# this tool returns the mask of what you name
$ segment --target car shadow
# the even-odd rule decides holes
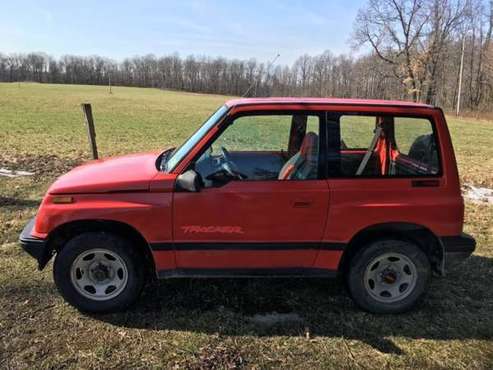
[[[445,340],[452,339],[484,339],[493,337],[493,291],[490,286],[493,279],[493,259],[485,257],[473,256],[452,270],[446,277],[434,279],[426,297],[412,312],[396,315],[377,315],[364,312],[355,306],[345,291],[341,281],[315,279],[180,279],[157,282],[147,287],[138,303],[128,311],[116,314],[93,316],[97,319],[122,327],[158,330],[171,330],[190,331],[223,335],[278,336],[341,337],[360,340],[385,353],[402,354],[401,349],[393,343],[391,337],[400,337]]]

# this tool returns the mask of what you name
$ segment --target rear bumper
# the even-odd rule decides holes
[[[35,222],[35,218],[32,218],[26,225],[21,233],[19,238],[19,242],[22,248],[30,255],[38,261],[38,267],[41,269],[47,263],[44,262],[46,254],[46,240],[37,238],[31,235]]]
[[[444,260],[445,270],[457,264],[463,260],[469,257],[474,251],[476,246],[476,242],[474,238],[467,234],[463,233],[457,236],[452,236],[442,237],[441,240],[443,246],[444,254]]]

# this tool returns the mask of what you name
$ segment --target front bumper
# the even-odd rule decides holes
[[[474,251],[476,246],[476,242],[474,238],[467,234],[463,233],[457,236],[453,236],[441,237],[441,241],[443,246],[444,254],[444,261],[445,269],[447,269],[454,266],[463,260],[469,257]]]
[[[31,235],[35,222],[35,218],[32,218],[26,225],[21,233],[19,238],[19,242],[23,249],[30,255],[38,261],[38,266],[41,270],[46,264],[45,260],[46,258],[46,240],[37,238]]]

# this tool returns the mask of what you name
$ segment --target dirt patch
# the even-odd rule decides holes
[[[33,177],[36,178],[48,176],[58,176],[67,172],[81,163],[82,163],[82,159],[70,159],[58,157],[57,155],[30,155],[18,157],[11,157],[6,155],[0,154],[0,168],[4,168],[13,171],[27,171],[34,174]]]
[[[192,370],[199,369],[237,369],[245,367],[245,362],[240,350],[233,345],[222,344],[215,345],[210,344],[201,348],[191,361],[186,361],[175,364],[175,368],[183,368]]]
[[[22,207],[28,208],[31,207],[37,207],[41,201],[37,200],[26,199],[11,197],[6,197],[0,196],[0,207],[4,207],[10,206],[23,208]]]
[[[278,324],[289,323],[303,323],[303,319],[297,314],[293,313],[282,313],[272,312],[274,313],[260,314],[256,314],[249,319],[254,323],[259,325],[264,326],[270,327]]]

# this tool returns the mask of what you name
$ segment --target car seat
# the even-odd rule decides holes
[[[300,150],[289,159],[280,170],[278,177],[279,180],[300,179],[316,178],[318,159],[318,135],[313,132],[308,132],[305,136],[301,145]]]

